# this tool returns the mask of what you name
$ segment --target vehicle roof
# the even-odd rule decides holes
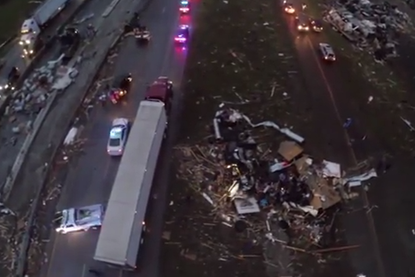
[[[117,118],[113,120],[112,125],[112,126],[121,125],[126,125],[128,123],[128,119],[124,118]]]
[[[64,227],[70,224],[72,224],[76,223],[77,225],[81,225],[96,221],[97,220],[101,219],[103,214],[103,205],[99,204],[95,204],[93,205],[87,206],[79,208],[71,208],[62,210],[62,215],[61,226]]]
[[[115,126],[111,129],[110,134],[110,139],[121,139],[122,137],[122,133],[124,129],[124,126],[117,125],[119,126]]]
[[[165,99],[167,91],[166,92],[167,86],[167,80],[169,79],[163,79],[163,77],[159,78],[150,85],[146,93],[146,98],[156,98]]]
[[[324,48],[328,53],[329,54],[333,54],[334,56],[334,51],[332,47],[327,43],[320,43],[320,47]]]
[[[31,33],[29,33],[21,35],[20,39],[23,41],[29,40],[30,41],[35,39],[35,34]]]

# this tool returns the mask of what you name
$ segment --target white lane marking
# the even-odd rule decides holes
[[[84,277],[86,272],[86,266],[87,265],[83,264],[82,273],[81,277]]]

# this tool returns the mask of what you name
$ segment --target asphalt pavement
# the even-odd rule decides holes
[[[3,180],[1,185],[2,187],[23,144],[26,137],[26,133],[22,132],[18,134],[13,133],[12,129],[17,126],[25,126],[26,122],[35,120],[36,114],[15,113],[12,117],[5,117],[1,119],[0,138],[1,143],[0,150],[0,154],[4,157],[0,162],[0,180]],[[84,1],[89,1],[83,9],[77,15],[73,22],[75,22],[91,14],[96,14],[103,10],[105,6],[105,1],[91,0],[75,0],[61,13],[58,16],[51,26],[46,30],[45,37],[55,35],[56,31],[69,17],[73,15],[74,10]],[[26,61],[21,58],[21,49],[18,44],[12,48],[10,53],[7,54],[7,64],[0,72],[0,76],[6,78],[9,71],[12,66],[16,66],[23,72],[26,68]],[[43,56],[38,63],[38,68],[46,65],[48,61],[58,58],[59,54],[59,46],[56,42]],[[81,24],[78,28],[82,28]]]
[[[398,147],[393,148],[391,128],[398,129],[404,127],[399,125],[391,126],[384,119],[389,115],[386,110],[375,113],[369,108],[367,100],[370,95],[377,95],[367,83],[351,69],[357,67],[338,49],[337,61],[331,64],[323,62],[318,50],[319,43],[331,42],[326,32],[333,32],[327,28],[322,34],[312,33],[299,33],[296,29],[293,16],[285,15],[287,24],[296,48],[303,73],[303,80],[307,88],[305,97],[312,120],[310,124],[313,128],[314,134],[306,135],[308,142],[320,157],[340,163],[345,169],[350,168],[367,159],[377,159],[386,151],[396,152]],[[339,219],[340,228],[345,229],[345,243],[352,245],[356,244],[361,246],[356,250],[346,254],[344,262],[351,271],[356,273],[363,273],[369,276],[385,276],[413,274],[414,270],[409,261],[413,256],[414,243],[408,244],[414,222],[405,211],[409,202],[414,200],[409,191],[409,180],[413,179],[413,173],[407,168],[408,158],[400,161],[398,167],[384,175],[373,181],[371,188],[368,192],[361,188],[357,190],[361,196],[348,207],[351,212],[342,215]],[[352,125],[345,129],[343,125],[347,118],[352,118]],[[299,10],[301,6],[300,1],[294,2]],[[381,130],[384,125],[383,133],[376,133],[377,128]],[[401,180],[395,183],[392,179]],[[332,267],[332,273],[337,270]],[[394,187],[389,186],[396,183]]]
[[[146,87],[160,75],[169,76],[175,84],[180,84],[187,50],[180,47],[174,47],[173,38],[179,20],[178,9],[178,1],[153,0],[146,11],[141,15],[141,23],[147,26],[152,35],[152,39],[148,46],[139,47],[132,36],[124,40],[115,63],[115,70],[113,77],[128,73],[132,74],[134,81],[133,86],[126,102],[118,106],[97,107],[92,112],[81,137],[86,139],[82,155],[70,166],[70,170],[64,183],[64,188],[57,208],[79,207],[92,204],[107,203],[120,160],[109,157],[106,152],[107,139],[112,120],[118,117],[125,117],[133,120],[135,116],[139,103],[144,98]],[[48,247],[50,253],[48,267],[44,269],[44,276],[88,276],[87,269],[92,266],[100,268],[104,265],[95,264],[92,259],[98,237],[98,231],[62,235],[53,234]],[[152,195],[155,199],[149,203],[150,216],[147,221],[150,231],[146,238],[146,243],[140,256],[139,274],[157,274],[158,266],[159,246],[161,234],[163,210],[162,205],[165,205],[167,189],[167,173],[162,171],[169,170],[163,161],[162,170],[156,175],[161,177],[156,180]],[[175,106],[172,116],[177,116],[180,99],[180,86],[175,85]],[[171,147],[171,141],[174,137],[175,125],[171,124],[168,139],[164,147]],[[114,276],[128,276],[125,272],[113,272]],[[189,23],[190,19],[186,17],[181,19],[181,23]],[[165,162],[170,160],[163,158]]]

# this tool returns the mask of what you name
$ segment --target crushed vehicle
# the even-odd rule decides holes
[[[147,30],[146,26],[141,26],[141,25],[136,28],[134,28],[134,37],[136,38],[137,42],[142,43],[148,43],[151,39],[151,35],[149,31]]]
[[[160,76],[149,86],[146,93],[145,100],[154,101],[160,101],[164,103],[166,111],[168,114],[171,108],[171,101],[173,97],[173,83],[169,78],[164,76]]]
[[[315,19],[310,19],[310,24],[311,28],[314,32],[319,33],[323,31],[323,26],[322,21]]]
[[[179,44],[183,44],[187,43],[188,40],[190,36],[190,32],[189,27],[188,25],[179,25],[179,27],[174,38],[175,42]]]
[[[109,89],[108,95],[109,99],[113,104],[117,104],[129,93],[133,79],[131,74],[128,74],[128,75],[120,77],[120,78],[115,80],[113,87]]]
[[[123,154],[127,139],[129,127],[129,120],[125,118],[117,118],[113,120],[107,145],[107,153],[111,156],[120,156]]]
[[[64,65],[68,63],[73,57],[78,49],[81,42],[81,37],[79,32],[76,28],[72,27],[66,27],[63,32],[59,35],[59,40],[61,47],[60,52],[63,57],[62,62]]]
[[[15,90],[15,88],[16,84],[20,77],[20,72],[18,68],[16,67],[12,67],[8,75],[7,83],[4,85],[0,86],[0,90]]]
[[[310,29],[310,22],[308,17],[304,15],[298,15],[297,17],[296,15],[295,21],[296,29],[300,32],[308,32]]]
[[[185,15],[189,13],[190,11],[190,5],[189,1],[188,1],[185,0],[180,2],[180,6],[179,9],[180,15]]]
[[[331,62],[333,62],[337,59],[336,58],[333,48],[327,43],[319,43],[319,52],[321,53],[323,60]]]
[[[80,231],[87,231],[92,228],[97,228],[101,226],[103,221],[105,210],[105,206],[100,204],[91,205],[79,208],[73,208],[65,209],[56,213],[54,221],[56,228],[56,232],[63,234]]]

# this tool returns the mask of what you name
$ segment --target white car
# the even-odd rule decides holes
[[[322,56],[325,61],[333,62],[336,61],[336,57],[333,48],[327,43],[319,43],[319,49]]]
[[[102,224],[105,210],[103,205],[99,204],[88,206],[80,208],[72,208],[66,209],[61,211],[56,214],[55,223],[57,223],[57,227],[56,230],[58,233],[65,234],[72,232],[82,231],[86,231],[92,228],[96,228],[101,226]]]
[[[107,151],[110,156],[121,156],[123,153],[125,145],[126,144],[129,125],[129,123],[128,119],[124,118],[118,118],[113,121],[111,129],[107,146]]]

